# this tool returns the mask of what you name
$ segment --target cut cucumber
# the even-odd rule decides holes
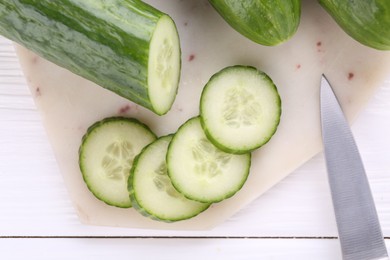
[[[276,131],[279,124],[281,113],[281,101],[276,87],[270,78],[264,73],[253,67],[236,65],[236,66],[228,67],[213,75],[205,87],[201,96],[200,107],[201,123],[207,136],[214,145],[227,152],[238,154],[244,154],[262,146],[269,141]]]
[[[174,21],[167,15],[141,1],[127,0],[55,0],[14,0],[10,1],[0,1],[0,34],[22,45],[54,63],[71,71],[151,110],[159,115],[167,113],[171,107],[176,95],[179,82],[181,63],[181,55],[179,38]]]
[[[201,126],[200,117],[196,117],[189,120],[181,126],[173,138],[169,146],[167,154],[167,162],[168,174],[174,187],[185,196],[190,199],[206,203],[218,202],[234,195],[244,184],[248,176],[250,167],[251,157],[250,153],[240,155],[236,155],[223,152],[212,144],[207,138]]]
[[[158,139],[146,147],[136,158],[130,174],[128,186],[129,192],[133,207],[139,211],[143,215],[159,221],[170,222],[188,219],[197,215],[208,208],[210,204],[200,203],[186,198],[174,188],[167,174],[166,157],[168,146],[173,136],[166,136]]]
[[[125,208],[132,207],[127,188],[128,179],[134,158],[144,147],[156,139],[155,134],[145,125],[134,119],[119,117],[113,117],[104,119],[92,125],[87,131],[82,140],[79,152],[79,165],[85,182],[90,190],[97,198],[110,205]]]

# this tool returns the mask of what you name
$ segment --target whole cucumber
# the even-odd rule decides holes
[[[0,0],[0,34],[20,44],[52,62],[71,71],[147,108],[160,115],[168,112],[176,96],[180,73],[180,44],[175,24],[169,16],[139,0],[5,0]]]
[[[283,43],[292,37],[297,30],[300,21],[301,7],[301,0],[247,0],[243,1],[231,0],[208,0],[211,4],[230,26],[249,39],[257,43],[268,46],[274,46]]]
[[[381,50],[390,50],[390,0],[319,0],[319,2],[346,33],[359,42],[370,47]]]

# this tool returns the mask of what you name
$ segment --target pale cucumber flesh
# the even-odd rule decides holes
[[[105,119],[96,123],[89,128],[83,139],[79,154],[79,163],[83,178],[89,189],[97,198],[110,205],[125,208],[131,207],[131,204],[127,188],[127,183],[134,158],[144,147],[156,139],[156,136],[143,124],[133,119],[113,117]]]
[[[174,187],[188,198],[202,202],[208,203],[221,201],[234,195],[244,185],[249,173],[251,154],[236,155],[223,152],[212,144],[207,138],[201,126],[200,117],[189,119],[184,125],[182,125],[174,136],[169,147],[167,155],[167,161],[168,173]]]
[[[148,67],[148,91],[153,109],[159,114],[165,114],[171,107],[174,101],[176,95],[179,82],[181,65],[181,56],[179,38],[174,22],[167,16],[162,16],[158,22],[151,41],[150,45]]]
[[[214,75],[206,85],[203,91],[200,103],[201,122],[206,134],[213,143],[221,149],[227,152],[241,154],[249,152],[260,147],[269,141],[276,131],[279,124],[281,113],[281,100],[275,85],[269,77],[264,73],[252,67],[244,66],[232,66],[224,69]]]
[[[209,204],[197,202],[186,198],[174,188],[167,174],[166,157],[168,146],[173,136],[166,136],[158,139],[146,147],[136,159],[133,166],[131,175],[129,179],[129,185],[128,187],[133,207],[142,214],[153,219],[168,222],[184,220],[195,216],[209,207]]]

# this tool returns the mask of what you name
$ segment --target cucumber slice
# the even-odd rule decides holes
[[[228,67],[213,75],[205,87],[201,95],[200,108],[201,122],[207,136],[214,145],[229,153],[242,154],[252,151],[260,147],[269,141],[276,131],[280,121],[281,111],[281,101],[276,87],[270,78],[264,72],[258,71],[255,67],[237,65]]]
[[[136,158],[130,174],[128,186],[129,192],[133,207],[143,215],[159,221],[171,222],[188,219],[197,215],[208,208],[210,204],[200,203],[186,198],[174,188],[167,174],[166,157],[168,146],[173,136],[166,136],[158,139],[146,147]]]
[[[144,147],[156,139],[155,134],[145,125],[134,119],[119,117],[112,117],[101,120],[92,125],[87,131],[82,140],[79,152],[79,164],[83,178],[89,189],[96,197],[109,205],[125,208],[132,207],[127,188],[127,183],[134,158]]]
[[[168,174],[174,187],[185,196],[190,199],[206,203],[218,202],[230,197],[242,188],[248,176],[250,167],[251,158],[251,154],[236,155],[223,152],[212,144],[207,138],[201,126],[200,117],[196,117],[189,120],[181,126],[173,138],[169,146],[167,154],[167,162]]]

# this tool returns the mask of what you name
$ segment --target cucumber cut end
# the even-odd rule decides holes
[[[162,115],[169,111],[174,101],[176,95],[180,77],[181,63],[181,54],[179,36],[174,22],[168,15],[163,15],[158,22],[150,44],[150,48],[148,66],[148,91],[153,109],[157,114]]]

